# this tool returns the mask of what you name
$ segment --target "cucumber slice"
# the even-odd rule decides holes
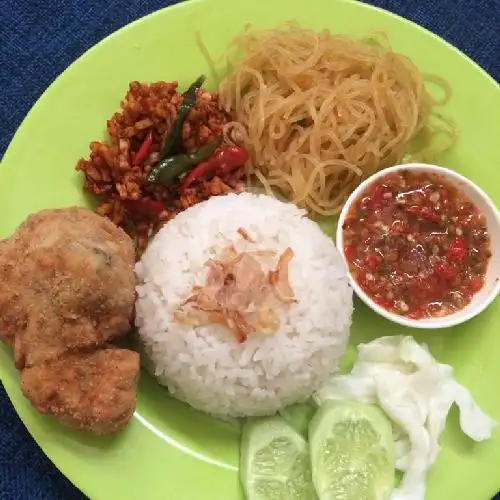
[[[285,420],[279,417],[249,419],[244,425],[242,433],[240,463],[240,477],[247,500],[317,500],[312,483],[308,444],[304,438],[287,424]]]
[[[320,500],[388,500],[394,488],[395,478],[395,454],[391,423],[388,418],[380,408],[359,403],[332,402],[323,405],[312,419],[309,430],[309,440],[313,483]]]

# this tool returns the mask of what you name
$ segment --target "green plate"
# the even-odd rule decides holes
[[[500,107],[499,86],[474,63],[442,40],[408,21],[358,2],[327,0],[292,1],[284,0],[239,2],[237,8],[234,0],[193,0],[152,14],[117,32],[93,48],[63,73],[43,95],[24,121],[5,155],[0,171],[0,237],[8,236],[29,213],[44,208],[89,203],[81,191],[82,178],[73,170],[77,159],[88,154],[88,142],[105,136],[105,123],[118,107],[130,81],[178,80],[183,86],[208,69],[195,43],[195,32],[199,30],[211,52],[220,53],[233,35],[249,22],[259,27],[271,27],[288,20],[297,20],[307,27],[361,35],[374,29],[387,31],[397,50],[410,56],[425,71],[437,73],[453,84],[453,98],[447,110],[459,123],[462,137],[454,150],[439,160],[441,164],[465,174],[484,188],[498,205],[500,201],[500,186],[497,181],[491,182],[500,164],[498,141],[500,115],[491,111]],[[14,367],[10,350],[3,345],[0,349],[0,374],[6,389],[19,415],[40,446],[62,472],[92,499],[199,500],[232,500],[242,498],[237,475],[239,431],[235,426],[212,419],[168,397],[167,392],[144,374],[141,380],[137,411],[131,425],[117,437],[93,438],[64,428],[33,411],[19,390],[19,375]],[[460,327],[437,332],[404,331],[428,343],[437,359],[455,366],[457,378],[469,388],[479,404],[491,415],[500,420],[498,385],[500,378],[500,305],[498,301],[479,317]],[[442,439],[442,451],[429,479],[428,500],[440,500],[453,498],[487,500],[500,488],[500,431],[488,442],[477,445],[461,435],[456,414],[452,414]],[[376,316],[357,302],[351,344],[392,333],[401,333],[402,329]]]

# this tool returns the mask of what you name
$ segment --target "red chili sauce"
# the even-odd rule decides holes
[[[344,251],[351,273],[358,284],[375,302],[391,312],[414,319],[444,316],[464,308],[471,300],[473,295],[483,287],[488,263],[491,256],[490,241],[485,218],[465,194],[439,175],[408,170],[401,170],[387,175],[367,188],[353,204],[343,225]]]

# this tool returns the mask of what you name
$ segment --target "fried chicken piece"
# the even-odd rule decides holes
[[[16,366],[21,369],[56,359],[66,353],[84,349],[95,348],[123,335],[129,330],[135,299],[135,280],[133,272],[134,252],[131,239],[111,222],[86,209],[74,207],[65,209],[45,210],[28,217],[12,237],[0,243],[0,331],[4,336],[4,340],[13,347]]]
[[[83,352],[67,354],[55,360],[46,362],[23,370],[21,376],[21,388],[23,393],[37,410],[43,414],[54,416],[61,422],[71,427],[92,432],[99,435],[117,432],[125,427],[132,415],[136,404],[136,389],[139,372],[139,355],[135,352],[126,349],[112,348],[106,348],[92,352]]]
[[[127,424],[135,408],[140,355],[130,350],[109,347],[108,342],[123,336],[130,328],[135,300],[134,251],[131,239],[111,222],[88,210],[77,207],[59,210],[45,210],[30,216],[9,239],[0,241],[0,329],[6,342],[13,347],[16,366],[21,370],[21,390],[39,412],[53,416],[69,426],[99,434],[106,434],[120,430]]]

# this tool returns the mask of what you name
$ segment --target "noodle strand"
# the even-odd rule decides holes
[[[254,31],[248,28],[233,41],[228,58],[233,69],[221,82],[219,88],[220,101],[225,110],[232,113],[235,121],[226,126],[225,137],[248,148],[251,158],[247,173],[256,177],[270,195],[274,188],[313,215],[337,215],[349,194],[364,179],[381,169],[412,158],[427,161],[453,145],[457,132],[453,122],[434,112],[434,107],[447,101],[451,94],[449,86],[437,76],[423,75],[409,59],[392,51],[384,34],[376,33],[364,41],[342,36],[335,36],[326,31],[318,33],[291,24],[281,29]],[[426,90],[425,81],[442,88],[442,96],[437,100]]]

